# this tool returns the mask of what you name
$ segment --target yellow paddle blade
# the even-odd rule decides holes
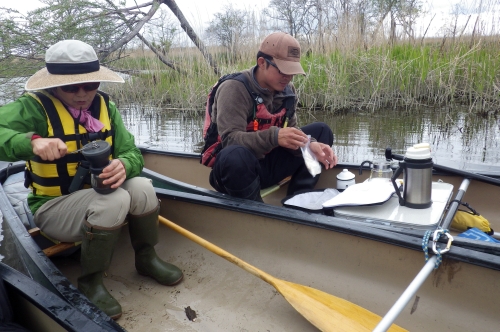
[[[359,306],[348,301],[310,287],[293,283],[276,278],[238,258],[230,253],[159,215],[159,221],[177,232],[225,259],[235,264],[250,273],[262,279],[271,285],[302,315],[315,326],[323,331],[343,331],[347,332],[368,331],[372,331],[383,318]],[[397,332],[406,330],[393,324],[388,331],[392,331]]]
[[[372,331],[383,318],[355,304],[343,299],[310,287],[275,278],[273,281],[275,287],[294,308],[312,324],[322,331],[343,331],[347,332],[368,331]],[[399,332],[397,331],[408,331],[394,324],[387,331]]]

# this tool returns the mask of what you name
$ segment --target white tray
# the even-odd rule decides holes
[[[437,225],[443,216],[444,212],[453,192],[453,185],[441,182],[433,182],[431,198],[433,203],[431,207],[424,209],[415,209],[404,206],[400,206],[398,198],[395,194],[386,202],[380,205],[366,206],[355,206],[339,207],[334,209],[334,216],[348,219],[357,220],[381,224],[422,229],[428,229]]]

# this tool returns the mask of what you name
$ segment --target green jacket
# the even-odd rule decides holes
[[[25,94],[15,101],[0,108],[0,160],[11,162],[23,160],[28,160],[34,157],[31,144],[31,136],[35,133],[43,137],[47,137],[48,133],[48,124],[44,109],[35,99]],[[121,117],[114,103],[110,101],[109,106],[110,116],[115,133],[114,140],[114,158],[119,158],[124,164],[126,169],[127,179],[132,178],[140,174],[144,165],[144,161],[139,149],[135,145],[134,136],[128,132],[124,125]],[[43,196],[30,194],[28,198],[28,203],[33,213],[41,206],[54,197]]]

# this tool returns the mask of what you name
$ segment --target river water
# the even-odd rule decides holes
[[[435,108],[422,106],[417,110],[380,110],[372,112],[355,111],[332,114],[321,112],[298,111],[299,126],[316,121],[326,122],[332,129],[335,137],[333,148],[341,162],[358,164],[363,161],[383,158],[385,147],[391,147],[394,154],[404,154],[407,148],[417,143],[426,142],[430,143],[434,163],[447,166],[474,171],[489,172],[494,171],[500,173],[496,166],[500,166],[500,120],[496,114],[479,115],[471,112],[465,107],[445,107]],[[125,125],[135,136],[138,144],[179,152],[199,152],[202,146],[202,129],[204,117],[204,111],[166,110],[138,105],[119,105]],[[6,81],[0,80],[0,105],[9,102],[21,94],[26,78],[20,77]]]
[[[406,111],[386,110],[371,112],[347,112],[340,114],[328,114],[321,112],[310,113],[306,111],[299,111],[299,125],[303,125],[316,121],[326,122],[332,129],[335,137],[333,148],[341,162],[358,164],[365,160],[372,160],[383,158],[386,147],[391,147],[394,154],[404,154],[407,148],[415,144],[423,142],[430,143],[434,162],[441,165],[474,171],[498,171],[496,166],[500,166],[500,120],[493,116],[481,116],[468,112],[467,108],[453,107],[434,108],[423,107],[419,110]],[[136,143],[162,149],[185,152],[199,152],[202,145],[202,130],[204,115],[202,111],[165,111],[134,106],[120,108],[126,127],[136,136]]]

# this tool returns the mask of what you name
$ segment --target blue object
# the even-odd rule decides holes
[[[471,228],[466,231],[462,233],[459,234],[458,237],[462,237],[471,239],[497,243],[500,243],[500,241],[488,235],[482,231],[477,228]]]

